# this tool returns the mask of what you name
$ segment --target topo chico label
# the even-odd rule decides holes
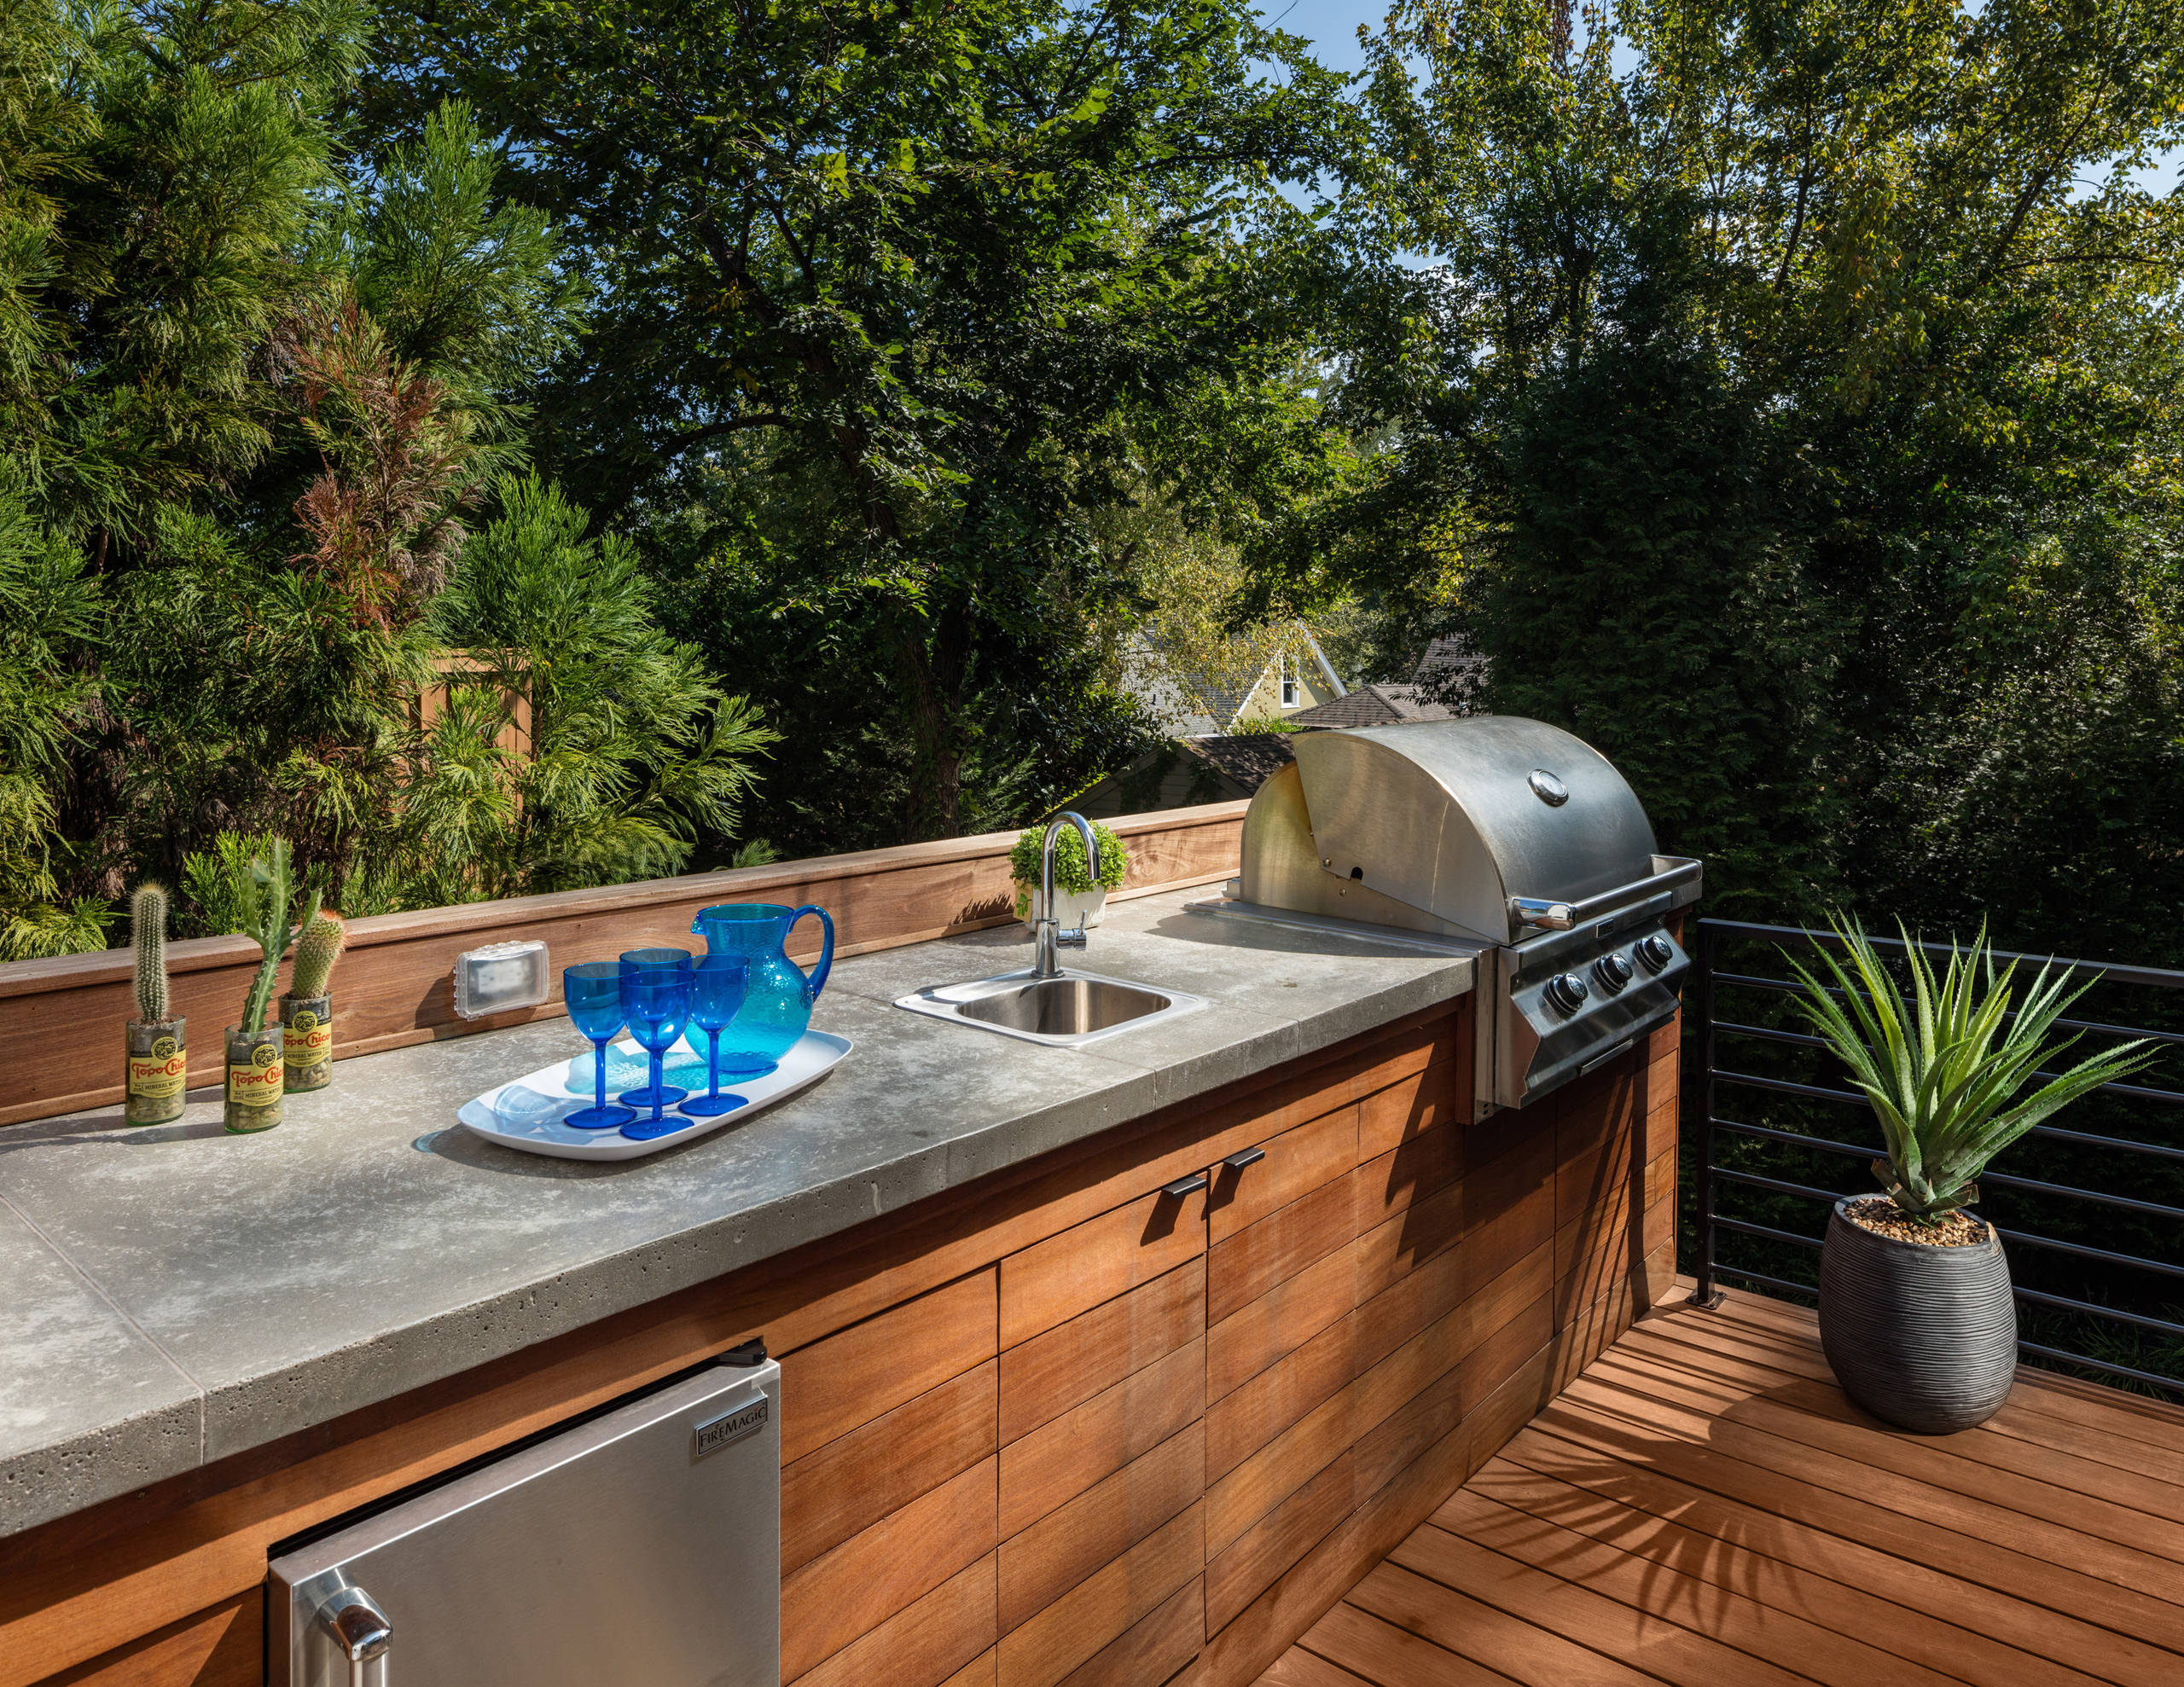
[[[282,1029],[282,1055],[287,1065],[299,1069],[317,1065],[329,1059],[333,1036],[330,1014],[322,1018],[311,1009],[299,1010]]]
[[[282,1049],[268,1042],[252,1049],[250,1064],[240,1064],[230,1060],[228,1065],[228,1098],[232,1103],[252,1107],[268,1107],[282,1099],[284,1091]]]
[[[127,1062],[127,1093],[151,1099],[166,1099],[183,1092],[186,1086],[187,1055],[172,1036],[163,1035],[154,1040],[149,1055],[129,1055]]]

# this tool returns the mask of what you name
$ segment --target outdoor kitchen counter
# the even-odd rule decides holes
[[[1397,946],[1249,926],[1185,912],[1197,889],[1115,904],[1072,966],[1202,994],[1207,1009],[1072,1052],[897,1011],[891,1000],[913,988],[1028,965],[1029,946],[1019,926],[872,954],[839,963],[811,1023],[852,1040],[853,1052],[814,1089],[701,1139],[636,1162],[599,1165],[535,1157],[484,1143],[454,1124],[456,1108],[476,1093],[577,1051],[581,1040],[559,1018],[342,1062],[328,1093],[291,1098],[287,1124],[261,1136],[224,1135],[217,1091],[200,1091],[179,1122],[129,1128],[114,1108],[0,1130],[0,1536],[13,1533],[531,1346],[1458,998],[1472,988],[1473,963]]]

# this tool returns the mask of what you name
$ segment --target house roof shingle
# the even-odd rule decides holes
[[[1281,733],[1202,736],[1182,740],[1188,750],[1199,755],[1247,791],[1255,792],[1260,785],[1295,758],[1290,734]]]
[[[1292,713],[1286,718],[1291,724],[1313,728],[1337,728],[1455,718],[1455,710],[1422,697],[1420,685],[1376,683],[1358,687],[1344,697]]]

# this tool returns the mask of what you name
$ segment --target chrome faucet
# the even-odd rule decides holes
[[[1096,884],[1101,867],[1097,842],[1088,821],[1073,811],[1066,811],[1048,822],[1042,846],[1042,900],[1038,917],[1034,923],[1035,956],[1031,976],[1035,979],[1048,979],[1059,976],[1058,948],[1084,948],[1088,935],[1083,927],[1063,932],[1054,914],[1054,855],[1056,840],[1066,823],[1074,825],[1085,846],[1089,876]]]

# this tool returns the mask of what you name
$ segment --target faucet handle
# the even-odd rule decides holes
[[[1058,947],[1083,949],[1088,946],[1088,932],[1081,926],[1072,930],[1057,930],[1054,940]]]

